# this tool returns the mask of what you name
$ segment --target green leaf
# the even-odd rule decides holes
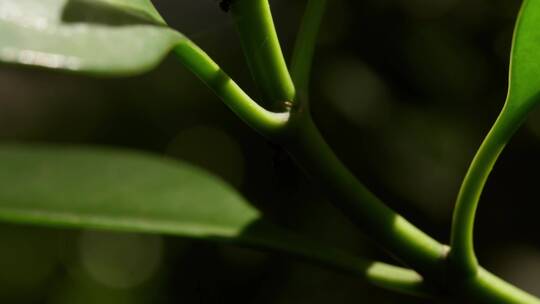
[[[538,96],[540,92],[540,1],[534,0],[525,0],[522,5],[521,11],[515,29],[513,47],[511,58],[509,93],[507,103],[508,110],[520,112],[529,112],[540,100]]]
[[[82,222],[89,227],[122,229],[181,234],[197,237],[236,237],[251,223],[259,218],[259,213],[231,188],[216,178],[193,166],[179,162],[132,152],[121,152],[103,149],[64,148],[36,146],[13,146],[0,147],[0,218],[30,222],[79,226]]]
[[[186,39],[183,35],[167,27],[164,21],[149,0],[0,0],[0,61],[10,63],[73,71],[99,75],[128,75],[144,72],[158,65],[175,45]]]
[[[11,222],[77,228],[90,228],[136,232],[170,234],[192,238],[235,243],[241,245],[282,252],[360,276],[379,286],[408,293],[425,294],[429,292],[421,277],[414,271],[378,262],[367,261],[344,251],[310,241],[273,225],[231,188],[216,178],[193,166],[164,158],[135,152],[90,148],[20,145],[0,145],[0,220]]]

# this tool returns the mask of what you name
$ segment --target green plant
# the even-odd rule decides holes
[[[336,207],[410,269],[362,259],[351,253],[312,242],[274,225],[268,221],[229,187],[195,167],[139,153],[90,148],[13,144],[4,144],[0,150],[0,161],[4,170],[0,174],[0,218],[6,221],[68,227],[81,227],[168,234],[226,242],[280,252],[352,273],[382,287],[422,296],[463,298],[486,303],[535,303],[539,300],[496,277],[478,265],[473,248],[473,228],[475,212],[483,187],[498,155],[538,100],[540,72],[538,60],[540,33],[536,25],[540,23],[540,4],[535,0],[525,0],[515,31],[508,98],[498,119],[474,159],[459,194],[453,222],[451,244],[445,247],[389,208],[352,175],[323,140],[311,117],[309,109],[309,76],[317,32],[326,4],[326,0],[309,0],[294,52],[290,75],[281,51],[267,0],[236,0],[230,4],[230,12],[237,26],[250,71],[263,96],[260,104],[251,99],[212,59],[185,36],[169,28],[148,0],[0,0],[0,61],[101,76],[126,76],[150,70],[172,51],[180,61],[204,82],[248,125],[273,142],[283,147]]]

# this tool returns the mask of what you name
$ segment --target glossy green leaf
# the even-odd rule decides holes
[[[355,274],[383,287],[409,293],[423,294],[428,291],[421,277],[413,271],[381,263],[364,260],[344,251],[312,242],[273,225],[231,188],[218,179],[191,165],[141,153],[106,149],[46,146],[0,145],[0,220],[11,222],[64,227],[105,229],[109,230],[169,234],[193,238],[235,243],[241,245],[282,252]]]
[[[149,0],[0,0],[0,61],[10,63],[81,72],[102,75],[126,75],[144,72],[156,66],[176,44],[185,39],[183,35],[167,27],[165,23]]]

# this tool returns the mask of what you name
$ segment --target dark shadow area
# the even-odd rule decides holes
[[[143,11],[130,8],[124,8],[103,2],[83,0],[69,0],[65,6],[62,15],[62,21],[69,23],[87,23],[114,26],[146,25],[164,26],[158,21],[156,21],[154,17]]]

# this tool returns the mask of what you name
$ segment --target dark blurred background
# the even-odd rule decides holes
[[[323,26],[314,67],[311,101],[316,122],[343,161],[391,206],[442,242],[448,242],[452,209],[458,188],[471,158],[503,104],[507,83],[508,60],[513,26],[521,0],[331,0]],[[351,250],[364,256],[393,261],[318,195],[286,156],[276,163],[275,150],[266,141],[240,122],[208,89],[171,57],[152,73],[123,79],[98,79],[0,65],[0,135],[3,141],[34,141],[119,146],[150,151],[194,163],[224,178],[276,222],[319,240]],[[37,228],[2,224],[0,230],[0,303],[102,304],[177,303],[434,303],[396,294],[372,287],[359,279],[282,257],[234,247],[203,243],[170,237]],[[476,241],[480,261],[489,269],[530,292],[540,295],[540,251],[537,216],[538,212],[537,173],[540,169],[540,112],[533,114],[502,155],[485,189],[477,218]],[[183,1],[154,0],[167,21],[199,44],[254,97],[259,96],[250,78],[232,22],[214,0]],[[272,8],[284,51],[289,58],[305,0],[272,0]]]

